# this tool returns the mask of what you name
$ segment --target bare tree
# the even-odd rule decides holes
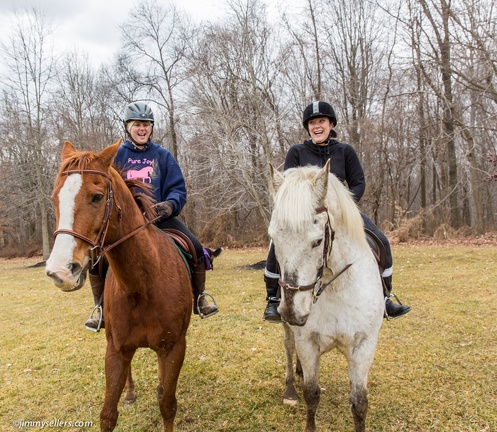
[[[172,3],[160,4],[155,0],[142,0],[132,10],[128,21],[120,27],[124,43],[120,60],[120,68],[125,72],[129,81],[134,83],[137,89],[142,90],[152,100],[165,110],[167,117],[169,141],[173,155],[178,159],[177,102],[179,87],[184,79],[182,71],[182,63],[185,58],[186,50],[190,36],[185,20]]]
[[[114,113],[115,107],[124,105],[122,101],[114,90],[113,81],[108,80],[108,73],[102,69],[97,72],[90,66],[87,56],[69,52],[63,59],[57,73],[57,88],[55,92],[52,113],[54,120],[55,133],[61,145],[66,139],[89,150],[99,151],[115,141],[122,131],[121,116]]]
[[[276,156],[281,161],[282,144],[284,140],[281,119],[286,105],[281,100],[279,77],[284,64],[287,51],[276,42],[266,17],[264,7],[258,0],[230,2],[230,19],[221,25],[212,25],[204,28],[197,43],[193,46],[189,58],[194,60],[191,70],[190,104],[196,113],[194,121],[195,128],[201,132],[192,141],[200,145],[194,149],[198,157],[195,175],[212,173],[208,180],[204,177],[204,183],[221,185],[221,192],[215,187],[208,193],[212,200],[211,205],[218,209],[216,214],[228,214],[243,218],[264,232],[269,219],[269,200],[267,182],[267,165]]]
[[[46,119],[50,110],[50,89],[54,75],[54,59],[51,43],[51,25],[47,18],[37,8],[22,12],[16,11],[13,31],[8,42],[1,44],[5,66],[7,70],[3,77],[3,84],[9,89],[4,98],[2,118],[5,126],[10,122],[15,122],[19,129],[6,135],[9,142],[8,154],[19,180],[24,182],[23,194],[33,194],[33,199],[25,209],[38,216],[42,240],[43,257],[48,258],[50,250],[49,238],[49,211],[51,207],[48,198],[48,193],[52,179],[52,157],[51,144],[48,138]],[[21,213],[17,217],[22,218],[27,216]]]

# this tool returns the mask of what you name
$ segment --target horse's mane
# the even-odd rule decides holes
[[[116,166],[112,166],[110,171],[115,171],[118,176],[122,178],[126,186],[130,191],[136,203],[142,210],[148,219],[152,219],[157,215],[153,207],[155,201],[153,197],[153,186],[138,179],[126,179],[123,171]],[[60,182],[63,172],[72,170],[77,171],[81,171],[89,168],[90,163],[96,159],[98,155],[96,153],[88,151],[78,151],[72,156],[64,160],[62,163],[56,178],[55,183],[56,185]]]
[[[273,215],[275,219],[292,231],[301,232],[308,230],[316,213],[316,209],[323,205],[319,196],[318,191],[314,190],[314,181],[320,171],[320,167],[309,166],[289,169],[285,173],[285,179],[276,194]],[[334,175],[330,173],[328,177],[328,187],[324,205],[328,208],[334,230],[345,230],[354,240],[358,245],[368,247],[365,238],[363,222],[360,212],[347,187]]]

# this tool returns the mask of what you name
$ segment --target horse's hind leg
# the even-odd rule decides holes
[[[186,348],[186,340],[184,337],[177,341],[170,352],[157,351],[158,356],[160,385],[162,388],[162,393],[158,388],[158,397],[160,394],[159,404],[164,423],[164,432],[173,432],[174,421],[177,409],[176,391],[179,375],[183,364]]]
[[[131,367],[130,365],[125,387],[125,397],[123,403],[126,405],[132,405],[136,400],[135,388],[133,379],[132,376]]]
[[[293,332],[292,331],[287,324],[283,324],[284,330],[284,344],[286,356],[286,373],[285,377],[286,383],[286,387],[285,392],[283,396],[283,403],[294,406],[298,404],[298,396],[295,387],[295,378],[293,370],[293,364],[294,340]]]
[[[108,342],[105,361],[106,386],[104,404],[100,414],[100,427],[101,431],[110,432],[115,428],[117,422],[118,414],[117,406],[128,376],[131,363],[134,352],[124,353],[116,351],[112,343]]]

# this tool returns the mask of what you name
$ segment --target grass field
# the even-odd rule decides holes
[[[369,400],[368,431],[497,431],[497,246],[454,246],[394,245],[394,291],[414,310],[402,319],[383,323],[374,364],[369,375]],[[88,284],[76,293],[63,293],[45,279],[43,268],[27,268],[38,260],[0,260],[0,431],[99,431],[99,414],[103,400],[105,335],[86,331],[83,324],[91,310],[92,296]],[[189,332],[187,354],[179,384],[177,430],[190,432],[233,431],[262,432],[267,431],[302,432],[305,424],[305,405],[302,398],[297,408],[282,405],[284,362],[281,326],[262,322],[261,317],[265,305],[261,271],[245,267],[264,259],[266,250],[227,250],[215,261],[215,271],[208,274],[208,289],[218,300],[221,313],[204,321],[194,315]],[[155,396],[157,380],[155,354],[149,350],[140,350],[135,357],[133,367],[138,399],[132,407],[121,406],[117,430],[131,432],[161,431],[162,422]],[[337,352],[323,356],[320,377],[322,390],[317,422],[319,431],[351,431],[353,427],[348,405],[348,381],[345,361]]]

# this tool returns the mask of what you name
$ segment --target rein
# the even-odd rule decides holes
[[[102,256],[107,252],[130,238],[147,227],[158,219],[159,217],[146,221],[143,225],[139,227],[120,239],[113,243],[104,247],[105,240],[115,202],[114,192],[112,186],[112,179],[110,175],[102,171],[86,169],[87,170],[69,170],[61,173],[62,176],[68,176],[76,173],[83,174],[83,173],[101,175],[109,180],[108,189],[108,197],[106,201],[105,211],[101,227],[96,237],[93,241],[87,237],[72,230],[63,229],[57,230],[53,233],[54,238],[59,234],[67,234],[80,239],[92,246],[90,250],[90,264],[92,268],[97,264]],[[118,221],[120,221],[122,210],[116,202],[118,214]]]
[[[317,215],[326,211],[328,218],[325,227],[325,241],[323,249],[323,263],[318,272],[318,275],[315,282],[309,285],[297,286],[293,286],[285,282],[280,278],[277,283],[284,289],[291,291],[299,291],[303,292],[312,290],[313,300],[315,304],[318,298],[330,284],[347,270],[352,264],[352,263],[347,264],[341,271],[336,274],[327,282],[323,284],[319,284],[325,272],[332,272],[328,265],[328,259],[331,253],[334,239],[335,233],[331,226],[327,207],[320,207],[315,210]]]

